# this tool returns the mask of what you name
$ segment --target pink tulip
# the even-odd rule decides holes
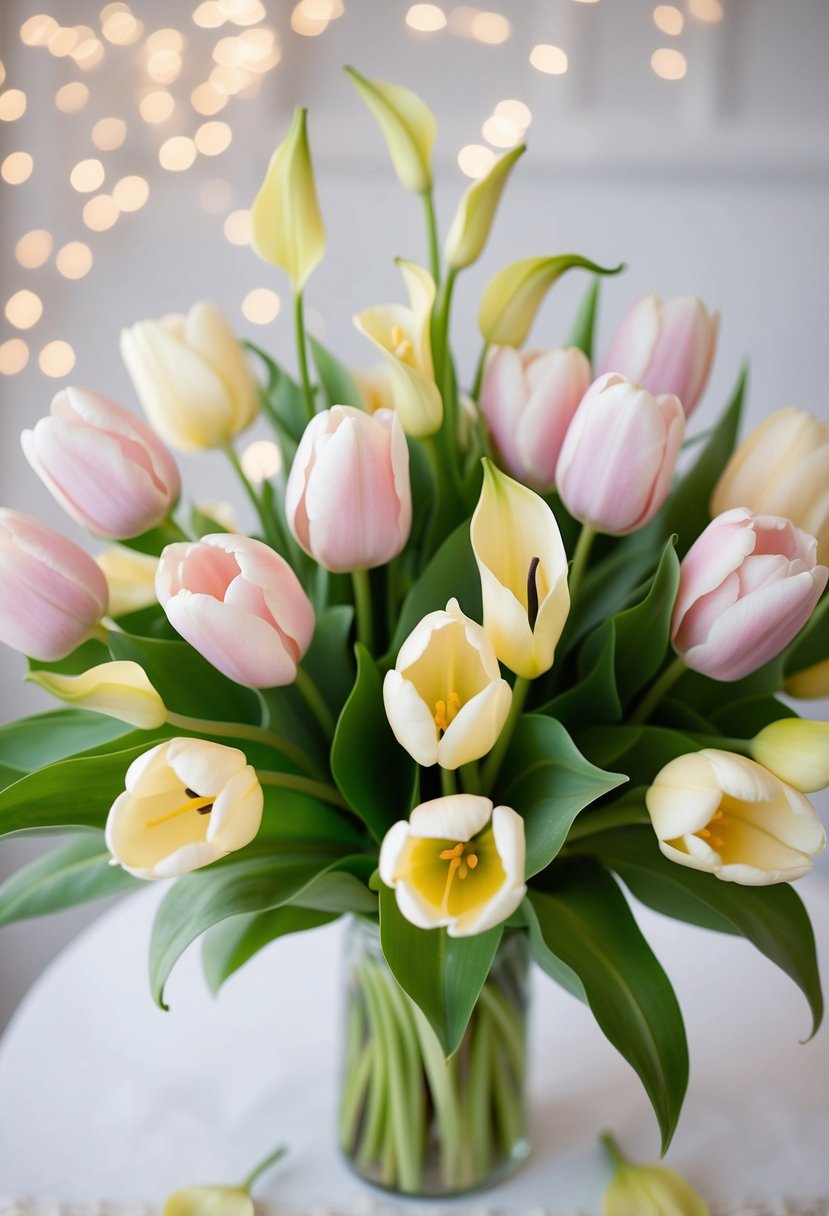
[[[580,350],[573,348],[523,354],[510,347],[497,347],[488,361],[480,397],[480,409],[487,421],[500,466],[515,478],[538,490],[549,491],[554,487],[556,466],[567,429],[581,399],[591,383],[590,362]]]
[[[675,649],[692,669],[719,681],[735,681],[760,668],[784,649],[807,622],[826,585],[829,569],[816,564],[816,540],[781,517],[754,515],[743,507],[721,513],[703,532],[681,562],[679,588],[673,615],[672,640]]]
[[[406,545],[411,525],[411,496],[406,439],[396,413],[383,408],[371,415],[347,406],[337,405],[317,415],[308,425],[299,445],[287,483],[285,507],[288,525],[300,546],[320,564],[331,571],[348,572],[372,568],[392,560]]]
[[[602,365],[602,372],[617,372],[656,395],[670,393],[680,397],[686,416],[690,416],[705,388],[715,353],[719,323],[719,313],[710,314],[701,300],[692,296],[679,297],[664,304],[657,295],[651,293],[643,296],[632,305],[613,338]]]
[[[556,473],[557,489],[570,514],[600,532],[618,536],[639,529],[651,520],[667,497],[684,432],[685,420],[681,404],[675,395],[654,396],[617,374],[606,374],[595,381],[584,395],[566,435]]]
[[[51,662],[64,658],[89,637],[107,609],[107,586],[103,573],[87,553],[67,538],[29,517],[9,509],[0,509],[0,641],[40,661]]]
[[[311,642],[315,624],[314,610],[293,570],[282,557],[260,541],[236,534],[221,533],[205,536],[196,542],[171,544],[163,550],[156,575],[156,594],[173,627],[195,649],[229,679],[250,687],[263,688],[285,685],[295,681],[297,665]]]
[[[180,478],[174,459],[145,423],[115,403],[89,390],[70,387],[58,393],[52,402],[50,416],[40,419],[32,430],[24,430],[21,436],[23,450],[29,463],[59,503],[80,524],[97,535],[117,539],[135,537],[160,523],[169,513],[180,492]]]

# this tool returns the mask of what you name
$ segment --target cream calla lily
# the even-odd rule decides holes
[[[765,727],[751,742],[750,749],[753,759],[783,781],[804,793],[815,792],[829,786],[829,723],[792,717],[781,719]]]
[[[250,843],[259,831],[264,803],[263,793],[255,771],[240,750],[201,739],[175,738],[159,744],[136,759],[126,772],[125,790],[113,803],[106,822],[106,843],[115,863],[141,879],[173,878],[202,867]]]
[[[311,273],[323,258],[325,250],[325,232],[318,201],[307,135],[305,109],[297,108],[288,135],[273,154],[264,181],[251,206],[251,244],[256,253],[264,260],[284,270],[290,276],[295,294],[302,291]]]
[[[446,238],[444,249],[444,256],[449,267],[455,270],[463,269],[476,261],[480,256],[486,243],[503,190],[512,167],[527,148],[523,144],[513,149],[497,160],[487,174],[470,185],[461,199]]]
[[[450,937],[476,935],[506,920],[524,898],[525,840],[523,819],[509,806],[494,807],[489,798],[459,793],[416,806],[408,821],[398,821],[386,835],[380,849],[379,872],[382,881],[394,890],[401,915],[423,930],[445,926]]]
[[[108,615],[116,619],[125,614],[145,608],[157,603],[155,591],[155,577],[158,564],[158,558],[119,546],[112,546],[95,558],[105,577],[109,594]]]
[[[443,414],[442,399],[434,379],[430,334],[431,313],[435,297],[435,284],[427,271],[413,263],[398,261],[410,301],[409,307],[402,305],[375,306],[362,311],[354,316],[355,327],[376,346],[385,357],[391,403],[406,433],[420,439],[433,434],[440,428]]]
[[[26,678],[58,699],[123,721],[141,729],[156,729],[167,720],[167,712],[164,702],[139,664],[132,661],[112,661],[93,667],[79,675],[68,675],[40,670],[31,671]]]
[[[829,658],[802,669],[787,677],[784,683],[784,691],[790,696],[800,699],[820,699],[829,696]]]
[[[484,460],[484,478],[480,498],[470,523],[470,538],[481,578],[484,628],[491,637],[497,657],[520,677],[534,678],[552,667],[555,649],[567,619],[570,604],[567,580],[567,558],[555,517],[545,501],[530,489],[499,471],[490,461]]]
[[[431,157],[437,130],[436,118],[426,103],[415,92],[397,84],[366,78],[350,67],[345,68],[356,89],[374,115],[385,138],[395,171],[401,183],[405,188],[417,193],[426,193],[432,186]]]
[[[648,1166],[625,1163],[619,1167],[615,1176],[606,1189],[603,1198],[603,1216],[709,1216],[710,1208],[696,1190],[677,1172],[665,1166]]]
[[[645,798],[661,852],[671,860],[694,869],[710,872],[722,879],[753,887],[798,879],[811,869],[813,856],[825,849],[825,832],[809,800],[751,759],[714,748],[676,757],[658,773]]]
[[[483,628],[463,614],[456,599],[451,599],[445,610],[430,613],[420,621],[401,647],[394,670],[387,672],[383,688],[385,709],[395,737],[419,764],[427,767],[436,763],[453,770],[490,752],[508,716],[512,695],[510,686],[503,680],[491,641]]]

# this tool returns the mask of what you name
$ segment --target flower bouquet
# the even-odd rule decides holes
[[[66,387],[22,441],[27,460],[65,510],[92,534],[121,542],[94,560],[67,538],[11,510],[0,511],[0,639],[28,655],[30,679],[67,705],[0,730],[0,833],[65,832],[68,840],[0,887],[0,924],[164,879],[172,882],[156,913],[150,953],[151,993],[160,1006],[173,964],[198,937],[212,990],[272,940],[351,914],[339,1143],[362,1176],[407,1194],[453,1193],[489,1182],[525,1155],[526,996],[530,960],[590,1008],[602,1030],[640,1076],[668,1146],[685,1093],[689,1061],[681,1014],[669,980],[637,926],[626,895],[681,921],[745,937],[800,985],[819,1024],[822,1002],[810,922],[792,886],[824,846],[824,831],[805,794],[829,783],[828,724],[802,721],[776,694],[806,697],[829,691],[827,596],[829,434],[798,410],[781,410],[736,449],[745,375],[713,431],[685,437],[714,355],[718,320],[695,298],[635,302],[598,368],[592,364],[599,277],[619,272],[571,254],[525,258],[496,272],[480,299],[481,356],[469,395],[460,389],[449,331],[460,273],[482,256],[504,186],[524,147],[508,152],[463,195],[441,249],[432,197],[433,114],[411,90],[348,73],[379,124],[401,183],[425,203],[429,267],[398,262],[409,303],[365,308],[354,323],[383,360],[370,373],[354,374],[304,330],[304,290],[326,247],[302,110],[272,160],[252,210],[253,247],[292,280],[298,367],[296,380],[260,349],[243,349],[212,304],[125,330],[122,352],[149,424],[93,391]],[[229,531],[209,508],[181,509],[179,472],[167,446],[187,452],[220,447],[234,465],[259,521],[258,537]],[[542,299],[560,277],[578,268],[592,277],[565,346],[522,352]],[[260,410],[274,429],[286,471],[252,482],[232,444]]]

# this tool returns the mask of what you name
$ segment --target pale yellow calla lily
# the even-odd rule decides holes
[[[449,267],[455,270],[463,269],[476,261],[482,252],[488,237],[501,195],[512,167],[526,149],[526,145],[521,144],[498,159],[487,174],[470,185],[462,197],[446,238],[444,249],[444,256]]]
[[[510,264],[495,274],[486,286],[481,300],[478,319],[480,331],[486,342],[491,345],[521,347],[527,339],[539,308],[550,288],[568,270],[575,267],[599,273],[616,273],[624,267],[605,269],[578,255],[567,254],[558,256],[525,258]]]
[[[109,596],[108,615],[113,618],[157,604],[155,592],[155,578],[158,562],[156,557],[134,551],[122,546],[112,546],[97,556],[95,560],[102,571],[106,580]]]
[[[677,1172],[665,1166],[645,1166],[626,1163],[620,1166],[615,1176],[606,1189],[603,1198],[603,1216],[709,1216],[710,1208],[696,1190]]]
[[[410,306],[394,305],[370,307],[354,316],[355,327],[376,346],[385,357],[392,405],[406,433],[420,439],[433,434],[440,428],[443,414],[442,399],[434,379],[430,334],[431,312],[435,297],[434,281],[426,270],[416,264],[400,260],[398,264],[409,296]]]
[[[179,1190],[168,1197],[163,1207],[163,1216],[254,1216],[255,1210],[254,1202],[242,1187],[196,1186]]]
[[[346,72],[360,95],[373,113],[385,138],[395,171],[402,185],[413,192],[425,194],[432,186],[431,158],[437,129],[436,117],[426,103],[414,92],[397,84],[366,78],[350,67],[346,67]]]
[[[480,498],[470,523],[470,538],[481,578],[484,628],[491,638],[497,657],[511,670],[523,678],[535,678],[552,667],[555,649],[568,616],[570,603],[567,579],[567,558],[555,517],[546,502],[530,489],[498,470],[489,460],[484,460],[484,478]]]
[[[783,718],[765,727],[751,742],[750,750],[753,758],[780,779],[803,793],[816,792],[829,785],[829,723],[797,718]]]
[[[788,695],[800,699],[817,699],[829,697],[829,658],[803,669],[786,678],[784,685],[784,690]]]
[[[305,109],[297,108],[289,133],[273,154],[264,181],[251,207],[251,245],[260,257],[284,270],[292,280],[294,291],[300,294],[312,272],[322,259],[325,251],[325,232],[318,201],[307,135]]]
[[[95,666],[78,675],[68,675],[40,670],[29,672],[27,679],[62,701],[121,720],[140,729],[156,729],[167,720],[167,712],[164,702],[139,664],[132,661],[112,661]]]

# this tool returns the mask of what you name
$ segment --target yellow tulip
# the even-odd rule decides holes
[[[163,1216],[254,1216],[255,1206],[247,1191],[240,1187],[198,1186],[179,1190],[168,1197],[163,1207]]]
[[[463,269],[477,260],[486,244],[498,204],[507,179],[514,164],[526,149],[526,145],[520,145],[507,153],[497,161],[486,175],[470,185],[462,197],[446,238],[444,249],[445,258],[449,267],[455,270]]]
[[[783,718],[765,727],[751,742],[750,750],[753,759],[783,781],[804,793],[819,791],[829,785],[829,723],[797,718]]]
[[[95,558],[106,579],[109,596],[108,615],[113,618],[157,604],[155,590],[155,576],[158,564],[156,557],[137,552],[121,546],[112,546]]]
[[[432,186],[431,158],[437,127],[435,116],[426,103],[414,92],[402,86],[387,82],[367,79],[351,67],[346,67],[346,72],[360,95],[373,113],[385,138],[396,174],[404,187],[416,193],[426,193]]]
[[[800,699],[817,699],[829,697],[829,659],[827,659],[809,666],[787,677],[784,683],[784,691],[790,696]]]
[[[167,711],[162,699],[139,664],[131,661],[113,661],[98,665],[79,675],[70,675],[38,670],[30,672],[27,679],[62,701],[121,720],[140,729],[155,729],[166,721]]]
[[[481,334],[489,345],[521,347],[527,339],[537,312],[547,292],[562,274],[575,266],[598,273],[616,273],[622,269],[621,265],[613,269],[603,268],[580,256],[569,254],[551,257],[538,257],[522,259],[507,266],[495,274],[485,288],[480,304],[478,321]]]
[[[567,619],[570,604],[567,580],[567,558],[555,517],[546,502],[530,489],[498,470],[490,461],[484,460],[484,479],[481,494],[470,524],[471,541],[481,579],[484,627],[492,641],[497,657],[520,677],[534,678],[552,667],[555,649]]]
[[[376,346],[385,357],[391,403],[406,433],[420,439],[433,434],[440,428],[443,414],[442,398],[434,380],[430,333],[431,312],[435,296],[435,284],[426,270],[410,262],[398,261],[411,305],[392,305],[371,307],[354,316],[355,327]]]
[[[264,181],[251,207],[251,241],[253,249],[260,257],[284,270],[291,279],[295,293],[300,293],[312,272],[321,260],[325,251],[325,232],[318,201],[307,135],[305,109],[297,108],[289,133],[273,154]]]

